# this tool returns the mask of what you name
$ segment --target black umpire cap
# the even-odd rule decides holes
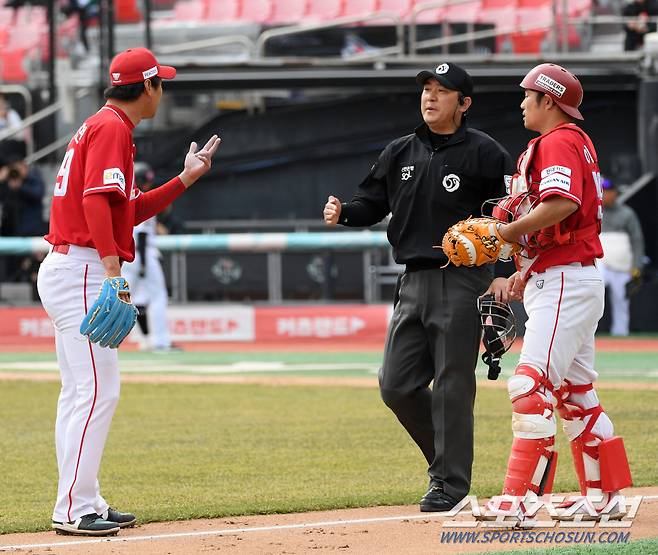
[[[461,67],[453,63],[442,63],[433,70],[424,70],[418,73],[416,77],[416,81],[419,85],[423,85],[428,79],[433,78],[447,88],[461,93],[466,97],[471,97],[473,93],[473,82],[471,76]]]

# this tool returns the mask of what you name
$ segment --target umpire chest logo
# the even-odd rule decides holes
[[[414,169],[414,168],[413,164],[412,166],[406,166],[401,168],[401,179],[402,181],[406,181],[412,178]]]
[[[442,183],[443,187],[445,188],[447,192],[454,192],[459,188],[460,184],[460,178],[455,174],[448,174],[443,178]]]
[[[536,281],[536,286],[538,289],[542,289],[544,285],[544,280],[542,279]]]

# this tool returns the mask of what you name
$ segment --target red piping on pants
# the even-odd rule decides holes
[[[67,513],[69,522],[73,520],[71,519],[72,499],[72,491],[76,482],[84,441],[87,429],[94,410],[97,396],[97,378],[95,362],[91,343],[88,339],[88,344],[93,371],[94,377],[94,395],[92,404],[81,438],[73,481],[70,488],[68,496],[69,498],[69,505]],[[87,301],[86,297],[87,289],[87,278],[89,265],[85,265],[85,269],[83,290],[84,298],[84,305],[85,315],[87,312]]]

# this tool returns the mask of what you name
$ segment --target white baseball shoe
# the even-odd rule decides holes
[[[120,531],[120,526],[117,522],[108,521],[104,519],[96,513],[91,513],[78,518],[75,521],[65,522],[52,521],[52,527],[57,534],[68,535],[93,536],[106,536],[115,535]]]
[[[490,501],[482,508],[480,516],[475,516],[476,520],[485,521],[497,521],[501,526],[509,528],[514,527],[521,527],[522,523],[527,520],[526,509],[524,504],[523,497],[518,497],[507,495],[493,496]]]
[[[615,494],[610,496],[610,501],[602,507],[600,503],[595,504],[586,496],[579,496],[568,500],[558,505],[555,518],[562,521],[601,521],[605,516],[609,520],[621,520],[627,513],[627,509],[624,496],[619,494]]]

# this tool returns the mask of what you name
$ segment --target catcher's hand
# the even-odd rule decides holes
[[[117,348],[129,333],[135,324],[138,314],[138,310],[130,301],[130,293],[127,281],[122,277],[111,277],[103,280],[99,296],[86,315],[80,326],[80,333],[87,336],[91,342],[96,343],[103,347]]]
[[[625,288],[625,292],[627,299],[638,293],[642,287],[644,281],[642,271],[636,267],[631,270],[631,279],[626,283]]]
[[[495,262],[500,259],[507,260],[522,249],[521,245],[508,242],[502,238],[499,230],[500,222],[494,218],[482,217],[480,218],[470,218],[458,222],[449,228],[443,238],[441,247],[451,263],[457,266],[479,266]]]

